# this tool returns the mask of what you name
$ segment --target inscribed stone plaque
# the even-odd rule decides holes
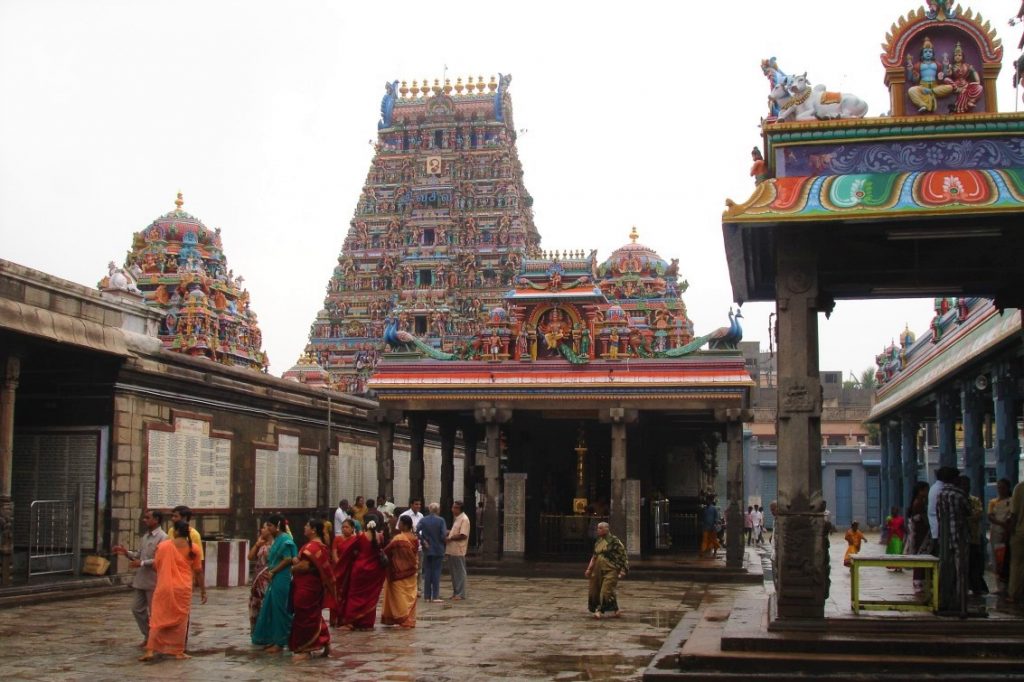
[[[625,484],[626,536],[625,541],[627,554],[631,556],[638,556],[641,552],[641,534],[640,527],[641,505],[641,490],[640,481],[635,479],[626,479]]]
[[[508,554],[522,554],[525,550],[525,523],[526,501],[526,487],[527,473],[505,473],[504,478],[504,552]]]
[[[174,431],[164,431],[150,428],[147,432],[148,455],[147,478],[147,506],[155,508],[169,508],[179,505],[186,505],[197,511],[230,508],[231,439],[210,437],[209,422],[202,420],[178,417],[174,421]]]
[[[299,438],[293,435],[279,434],[277,449],[255,447],[255,507],[261,509],[286,509],[315,508],[317,500],[317,456],[299,453]]]
[[[424,447],[424,497],[428,500],[434,502],[440,502],[441,484],[440,466],[441,462],[441,453],[440,448],[428,445]],[[442,515],[448,511],[442,510]]]

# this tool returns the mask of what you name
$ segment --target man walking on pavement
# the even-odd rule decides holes
[[[132,587],[134,594],[132,611],[143,638],[141,646],[145,647],[149,634],[149,620],[153,594],[156,587],[156,573],[153,567],[157,545],[168,537],[161,527],[163,516],[158,510],[147,510],[142,518],[146,531],[142,534],[138,551],[129,550],[120,544],[111,548],[115,554],[126,556],[130,561],[130,567],[137,569],[132,579]]]
[[[440,507],[438,503],[430,503],[428,507],[428,514],[421,519],[418,528],[418,534],[423,548],[424,564],[424,599],[429,602],[441,603],[440,592],[440,584],[441,568],[445,552],[445,542],[448,530],[445,520],[438,515]]]
[[[466,596],[466,557],[471,527],[469,519],[463,510],[463,502],[455,501],[452,506],[453,522],[452,528],[448,534],[445,553],[448,557],[453,589],[452,601],[464,600]]]

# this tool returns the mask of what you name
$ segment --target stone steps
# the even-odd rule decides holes
[[[1024,679],[1024,622],[1012,619],[973,620],[967,625],[958,620],[927,618],[872,619],[856,628],[843,630],[843,619],[826,619],[813,631],[808,622],[804,628],[783,629],[776,620],[769,631],[766,598],[739,600],[731,608],[705,607],[679,624],[645,673],[644,680],[752,680],[847,679],[854,678],[899,680],[926,677],[930,679]]]

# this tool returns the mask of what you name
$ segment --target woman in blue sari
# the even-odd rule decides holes
[[[292,559],[297,556],[297,548],[289,532],[284,517],[275,514],[270,516],[264,524],[264,531],[273,537],[273,542],[268,553],[267,564],[270,579],[255,626],[252,631],[252,642],[256,645],[263,645],[267,653],[278,653],[288,644],[293,616],[289,607]]]

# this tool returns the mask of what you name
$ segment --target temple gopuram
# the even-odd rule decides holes
[[[397,478],[409,477],[412,497],[424,494],[424,434],[436,431],[441,444],[441,507],[446,510],[454,499],[483,500],[483,553],[485,558],[586,555],[596,522],[608,518],[631,554],[696,548],[698,510],[716,484],[720,461],[728,449],[730,495],[741,498],[742,426],[752,382],[736,344],[742,339],[741,312],[729,312],[729,324],[699,336],[680,295],[687,289],[676,260],[667,260],[642,243],[634,226],[626,243],[602,261],[592,249],[542,251],[516,149],[508,75],[489,82],[388,83],[382,103],[376,152],[328,289],[325,305],[313,324],[306,358],[289,375],[297,380],[320,376],[308,363],[315,360],[337,388],[376,397],[378,493],[392,499]],[[411,447],[409,463],[397,471],[393,437],[398,424],[408,425]],[[464,479],[455,482],[453,452],[459,433],[465,450]],[[732,566],[742,562],[739,544],[729,553]]]
[[[262,338],[256,314],[250,307],[249,291],[243,288],[244,279],[228,268],[219,228],[210,230],[199,219],[183,211],[183,197],[179,191],[173,210],[157,218],[141,231],[134,233],[131,247],[121,268],[110,262],[107,275],[97,284],[100,291],[138,298],[163,314],[158,336],[166,349],[197,357],[204,357],[223,364],[241,366],[265,372],[269,364],[266,353],[262,349]]]
[[[540,239],[533,222],[532,200],[523,183],[523,174],[515,145],[512,105],[507,92],[511,75],[485,83],[483,78],[440,82],[389,83],[382,103],[375,154],[327,290],[324,306],[312,324],[307,352],[329,373],[332,384],[350,393],[365,393],[366,382],[383,349],[385,319],[392,315],[401,329],[416,335],[434,350],[450,352],[475,333],[486,312],[497,305],[519,271],[525,255],[537,253]]]

